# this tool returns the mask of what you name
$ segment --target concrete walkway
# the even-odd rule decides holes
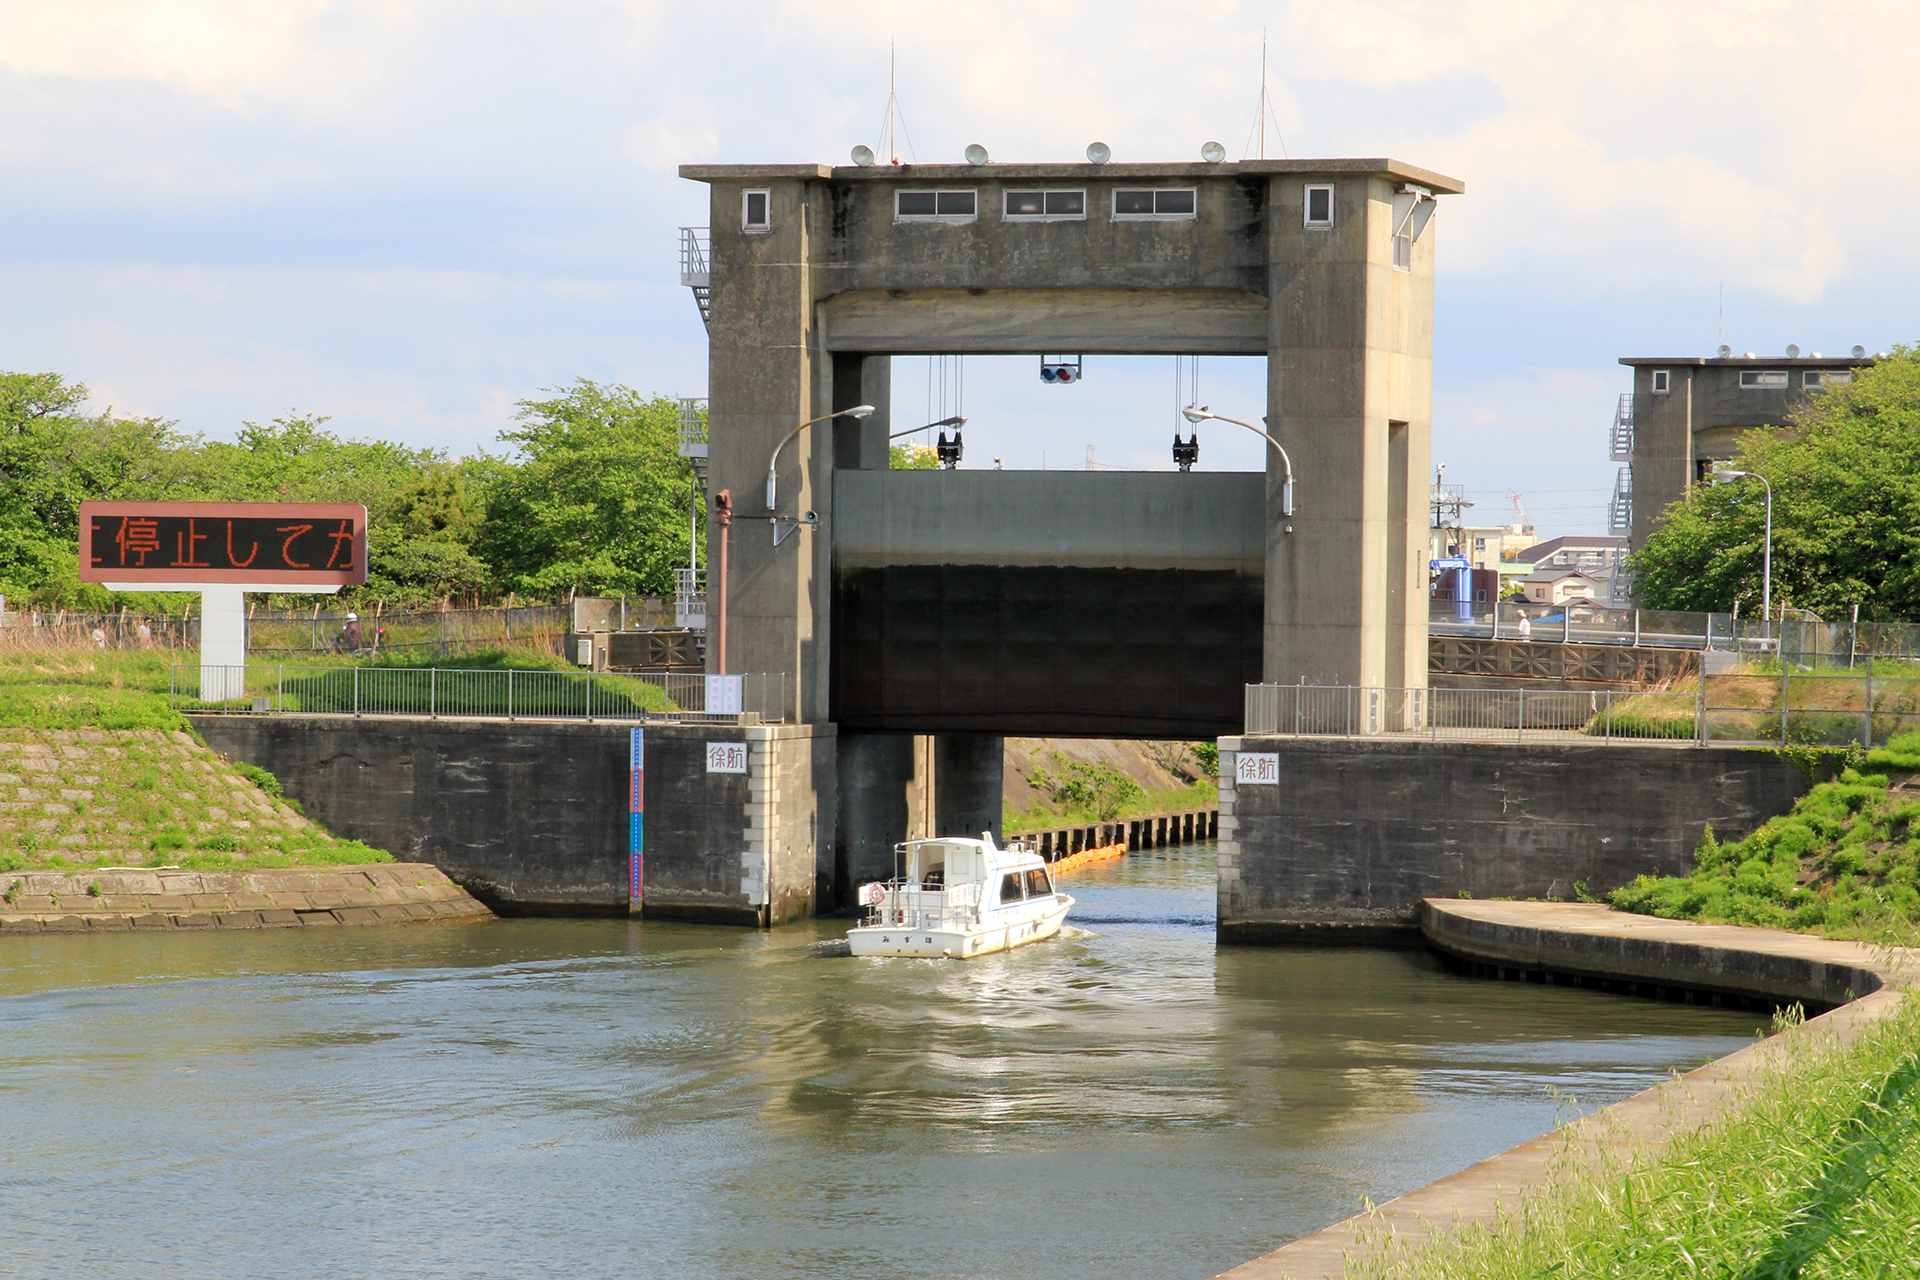
[[[1893,1012],[1912,977],[1911,954],[1781,931],[1704,925],[1616,912],[1602,905],[1428,899],[1422,904],[1421,927],[1432,946],[1455,957],[1536,981],[1621,980],[1673,994],[1801,1001],[1833,1010],[1800,1025],[1790,1035],[1830,1034],[1846,1041]],[[1763,1042],[1724,1057],[1576,1122],[1261,1256],[1224,1274],[1234,1280],[1319,1280],[1346,1276],[1346,1258],[1365,1254],[1390,1238],[1410,1247],[1457,1224],[1489,1222],[1499,1209],[1516,1210],[1527,1195],[1615,1160],[1638,1160],[1737,1106],[1745,1084],[1779,1055],[1778,1042]]]

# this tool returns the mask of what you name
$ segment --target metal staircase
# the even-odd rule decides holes
[[[709,229],[704,227],[682,227],[680,243],[680,268],[682,285],[691,288],[704,324],[710,321],[711,308],[710,241]]]
[[[1626,537],[1631,535],[1632,525],[1632,467],[1623,467],[1618,470],[1613,495],[1609,504],[1609,532],[1611,536]]]
[[[1620,396],[1610,434],[1610,459],[1617,462],[1630,462],[1632,458],[1634,433],[1634,397],[1632,393],[1624,393]]]

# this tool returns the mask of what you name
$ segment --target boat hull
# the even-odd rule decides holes
[[[1057,895],[1058,901],[1038,911],[1005,912],[1005,919],[993,918],[1001,913],[990,913],[986,922],[962,927],[948,926],[910,930],[898,925],[863,925],[848,931],[848,941],[853,956],[894,956],[969,959],[1052,938],[1057,935],[1074,900],[1066,895]]]

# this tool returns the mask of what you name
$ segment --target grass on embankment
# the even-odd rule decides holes
[[[228,761],[193,738],[183,717],[167,705],[168,654],[159,650],[138,652],[0,652],[0,871],[85,869],[106,866],[163,865],[209,870],[392,862],[391,855],[356,841],[338,839],[303,817],[268,772]]]
[[[1913,1276],[1920,1265],[1920,1001],[1908,1000],[1900,1012],[1842,1048],[1828,1034],[1804,1030],[1773,1042],[1778,1065],[1758,1075],[1743,1105],[1632,1169],[1610,1168],[1547,1193],[1490,1227],[1467,1227],[1424,1248],[1378,1254],[1350,1268],[1348,1274],[1373,1280],[1548,1280],[1724,1277],[1757,1280]]]
[[[1721,844],[1708,829],[1696,850],[1697,871],[1686,877],[1642,877],[1608,896],[1615,908],[1668,918],[1765,926],[1877,941],[1920,924],[1920,759],[1920,733],[1901,735],[1864,756],[1865,772],[1845,767],[1836,779],[1815,785],[1788,813],[1771,819],[1741,842]]]

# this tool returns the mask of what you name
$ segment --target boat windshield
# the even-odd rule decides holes
[[[1048,874],[1044,868],[1033,868],[1026,871],[1026,889],[1028,897],[1035,897],[1046,896],[1054,891],[1049,881]]]
[[[1023,878],[1019,872],[1009,872],[1003,875],[1000,890],[1000,902],[1003,904],[1020,902],[1023,898]]]

